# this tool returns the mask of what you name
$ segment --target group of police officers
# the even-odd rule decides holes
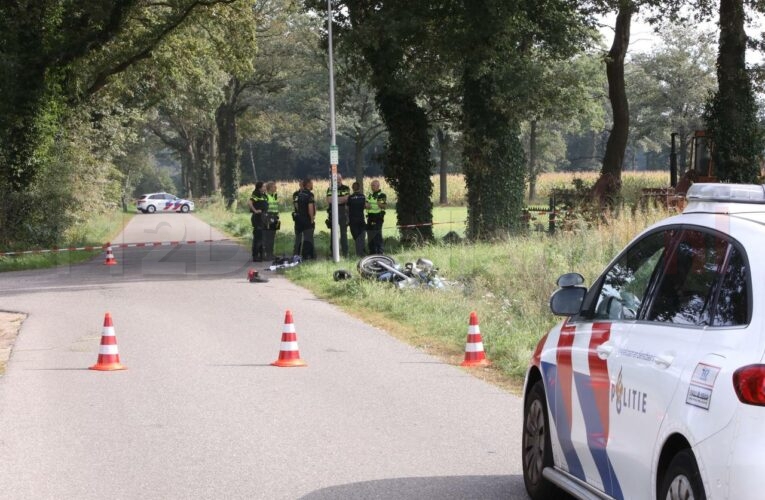
[[[364,196],[359,182],[354,182],[350,188],[342,183],[342,177],[337,175],[338,222],[341,255],[348,257],[348,244],[347,231],[349,227],[354,243],[356,256],[361,257],[367,254],[384,254],[382,230],[384,221],[387,197],[381,190],[379,180],[374,180],[371,184],[371,194]],[[268,261],[274,259],[274,248],[275,232],[280,228],[278,202],[275,182],[264,183],[259,181],[248,202],[253,230],[252,255],[253,262]],[[293,193],[293,217],[295,228],[295,238],[293,255],[299,255],[303,259],[315,259],[314,238],[316,207],[312,179],[306,179],[300,182],[300,189]],[[328,216],[326,221],[327,227],[331,229],[331,186],[327,190]],[[334,244],[333,234],[329,240]],[[365,249],[365,240],[369,241]]]

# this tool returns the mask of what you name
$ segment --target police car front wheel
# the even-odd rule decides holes
[[[706,497],[698,468],[693,454],[688,450],[683,450],[674,457],[667,468],[666,472],[663,477],[661,489],[658,496],[658,500],[705,500]]]
[[[542,472],[544,468],[553,466],[551,440],[543,380],[537,380],[531,388],[526,397],[524,408],[524,425],[522,441],[522,459],[524,483],[529,496],[534,500],[539,500],[555,498],[558,492],[557,488],[543,477]]]

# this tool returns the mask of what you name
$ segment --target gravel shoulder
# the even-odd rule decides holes
[[[4,374],[7,362],[9,358],[19,331],[23,322],[27,314],[0,311],[0,375]]]

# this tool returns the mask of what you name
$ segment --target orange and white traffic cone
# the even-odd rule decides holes
[[[106,244],[108,245],[106,251],[106,256],[104,264],[109,266],[118,264],[113,254],[111,244]]]
[[[477,315],[475,312],[471,312],[464,360],[460,365],[469,367],[476,366],[489,366],[491,363],[485,356]]]
[[[284,326],[281,341],[279,357],[275,362],[271,363],[273,366],[284,367],[303,367],[308,365],[300,357],[296,332],[291,311],[287,310],[285,316]]]
[[[115,332],[111,316],[108,311],[105,315],[102,335],[97,363],[89,368],[92,370],[108,371],[123,370],[128,368],[120,363],[118,348]]]

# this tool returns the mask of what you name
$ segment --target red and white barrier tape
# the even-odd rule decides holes
[[[176,241],[159,242],[137,243],[132,243],[112,244],[108,242],[100,246],[69,247],[61,248],[55,247],[51,249],[38,249],[25,251],[11,252],[0,252],[0,257],[7,256],[35,254],[55,253],[73,251],[84,251],[107,250],[110,246],[112,249],[121,248],[130,248],[134,247],[138,248],[149,247],[170,246],[227,241],[233,241],[229,238],[214,240],[215,239],[198,240]]]

